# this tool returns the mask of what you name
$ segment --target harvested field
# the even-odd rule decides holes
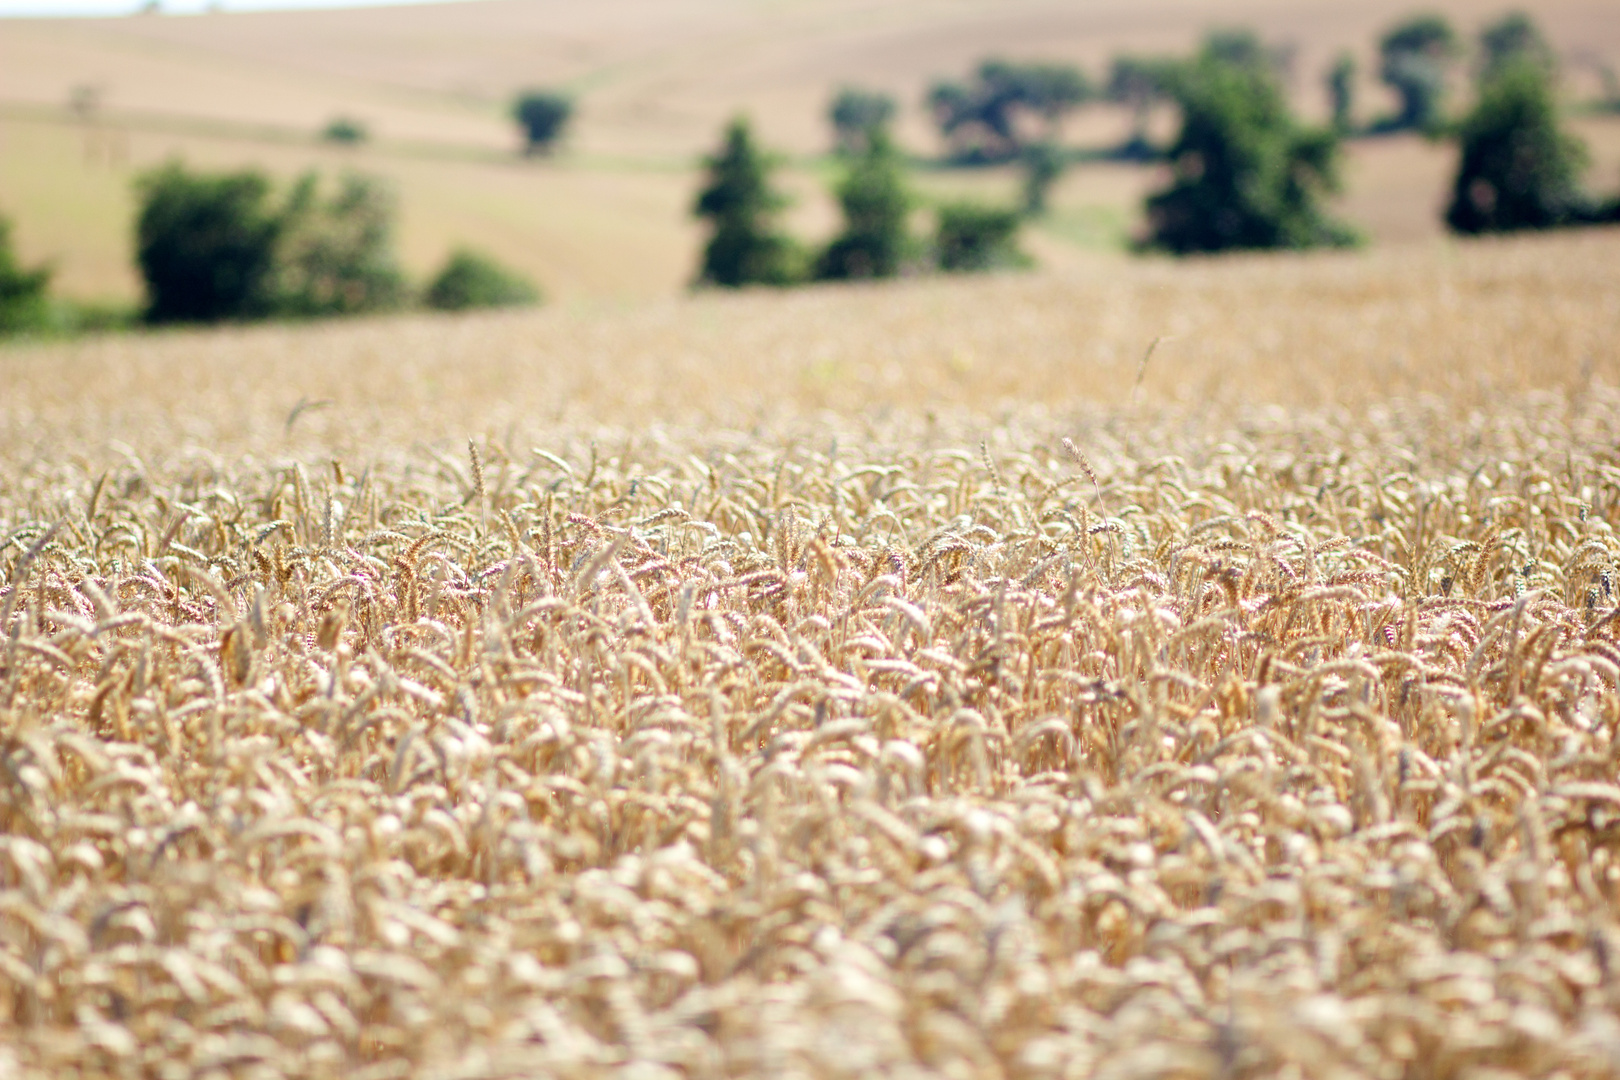
[[[1610,1076],[1620,1072],[1620,536],[1620,239],[1613,231],[1411,254],[1139,265],[1102,283],[1079,274],[691,300],[627,313],[567,312],[156,335],[0,352],[0,1069],[15,1075],[288,1076]]]

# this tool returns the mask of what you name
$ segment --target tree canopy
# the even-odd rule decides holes
[[[896,111],[896,100],[891,94],[852,87],[844,87],[837,93],[829,107],[828,118],[834,129],[836,148],[842,154],[858,154],[865,150],[874,132],[887,130]]]
[[[777,163],[755,145],[747,119],[738,116],[728,124],[720,151],[705,160],[707,180],[694,205],[695,216],[708,219],[713,230],[705,247],[698,276],[698,283],[731,287],[753,284],[788,285],[801,277],[798,250],[791,240],[775,228],[775,217],[788,203],[770,184],[770,173]]]
[[[1333,131],[1302,126],[1292,115],[1283,92],[1269,72],[1255,65],[1238,63],[1208,48],[1177,70],[1170,89],[1182,113],[1181,131],[1169,151],[1173,177],[1169,187],[1146,200],[1149,233],[1144,246],[1180,254],[1247,248],[1301,248],[1352,243],[1353,233],[1324,214],[1320,200],[1337,187],[1338,141]]]
[[[561,138],[573,113],[574,103],[570,96],[560,91],[541,89],[530,89],[519,94],[513,103],[512,114],[523,130],[526,154],[549,153]]]
[[[285,216],[272,204],[270,180],[261,172],[248,170],[219,174],[192,173],[175,161],[141,176],[136,183],[141,207],[137,221],[137,261],[147,288],[146,319],[151,322],[210,321],[264,317],[274,312],[276,248],[285,225]]]
[[[1580,188],[1579,177],[1588,160],[1583,142],[1561,129],[1549,71],[1534,57],[1520,56],[1504,62],[1482,88],[1478,102],[1459,127],[1460,157],[1451,201],[1445,216],[1446,224],[1456,232],[1473,233],[1549,228],[1593,219],[1597,212]]]
[[[912,203],[904,183],[898,151],[885,133],[874,133],[865,152],[852,162],[836,192],[844,215],[844,229],[822,253],[815,266],[817,279],[849,279],[890,277],[899,272],[907,247],[906,218]]]
[[[1005,161],[1017,156],[1030,141],[1027,132],[1021,130],[1021,117],[1044,123],[1046,139],[1052,137],[1065,114],[1096,96],[1096,89],[1080,67],[1059,63],[1018,63],[994,59],[983,62],[973,78],[964,82],[942,81],[933,85],[926,100],[942,133],[952,145],[954,156],[962,160]]]
[[[1442,121],[1449,73],[1461,51],[1461,42],[1451,24],[1439,14],[1425,14],[1406,20],[1387,31],[1380,41],[1380,78],[1395,91],[1400,100],[1399,112],[1382,126],[1390,130],[1413,129],[1429,131],[1436,130]]]

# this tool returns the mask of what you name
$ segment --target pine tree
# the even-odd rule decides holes
[[[729,123],[721,151],[706,160],[707,182],[697,200],[693,213],[712,222],[713,233],[705,248],[698,283],[734,287],[752,284],[789,285],[800,278],[798,250],[789,238],[773,230],[773,219],[787,204],[786,199],[771,188],[769,174],[775,162],[755,146],[747,120],[739,117]]]
[[[898,154],[889,138],[881,132],[875,132],[865,152],[853,164],[837,191],[845,219],[844,230],[821,255],[816,267],[817,279],[889,278],[899,272],[907,243],[906,218],[912,202],[905,188]]]

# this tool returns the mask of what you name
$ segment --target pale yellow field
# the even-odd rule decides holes
[[[147,334],[0,350],[0,1069],[17,1076],[446,1077],[1611,1077],[1620,1073],[1620,536],[1620,230],[1313,257],[1101,264],[1064,273],[688,298],[640,306]]]
[[[401,195],[401,254],[412,273],[425,276],[457,242],[475,243],[529,272],[558,300],[638,301],[677,293],[690,280],[701,235],[686,215],[698,183],[695,164],[730,115],[746,110],[766,143],[801,157],[784,181],[800,201],[790,224],[809,240],[824,238],[837,224],[822,171],[805,163],[828,143],[823,111],[834,86],[850,81],[894,91],[905,105],[901,138],[918,155],[940,149],[917,104],[930,79],[963,73],[985,54],[1075,59],[1097,72],[1120,50],[1183,50],[1211,25],[1248,25],[1298,47],[1297,88],[1302,107],[1320,113],[1320,75],[1334,51],[1348,45],[1363,54],[1365,115],[1388,107],[1369,74],[1376,31],[1408,6],[1325,0],[1217,4],[1210,0],[972,3],[961,0],[811,0],[763,5],[730,0],[624,0],[609,4],[569,4],[554,0],[483,0],[477,3],[368,10],[85,20],[7,20],[0,31],[0,211],[14,218],[23,255],[56,262],[59,287],[70,296],[136,298],[130,254],[131,177],[175,154],[209,167],[257,163],[285,177],[307,168],[359,168],[388,177]],[[1411,139],[1354,145],[1342,211],[1379,243],[1428,243],[1437,237],[1452,151]],[[1100,165],[1073,171],[1057,191],[1054,216],[1033,230],[1029,246],[1047,265],[1070,268],[1120,244],[1138,227],[1140,197],[1160,180],[1152,170]],[[580,111],[568,151],[550,163],[519,163],[504,106],[517,86],[563,84],[580,94]],[[1570,61],[1569,94],[1590,97],[1597,85],[1584,55],[1620,64],[1620,22],[1604,4],[1559,0],[1529,6]],[[1593,185],[1609,192],[1620,186],[1620,120],[1587,120],[1579,127],[1594,149]],[[1074,119],[1067,134],[1077,145],[1108,145],[1122,138],[1128,119],[1116,109],[1095,106]],[[1017,183],[1010,176],[930,173],[917,178],[923,194],[968,190],[1011,199]],[[357,151],[335,152],[314,144],[314,132],[340,112],[368,121],[378,141]],[[64,109],[75,86],[102,88],[107,123],[89,136]],[[1441,6],[1469,31],[1497,13],[1494,5],[1470,0]]]

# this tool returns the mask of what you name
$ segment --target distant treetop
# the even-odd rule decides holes
[[[520,93],[512,105],[512,115],[522,128],[525,140],[525,153],[532,155],[550,152],[562,136],[573,111],[574,103],[570,96],[560,91],[541,89],[531,89]]]

